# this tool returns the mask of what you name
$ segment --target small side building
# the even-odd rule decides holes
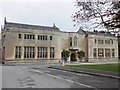
[[[118,40],[116,36],[112,34],[104,32],[86,32],[87,36],[88,46],[88,56],[89,62],[117,62],[118,60]]]

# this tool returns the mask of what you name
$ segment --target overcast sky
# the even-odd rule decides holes
[[[53,24],[54,22],[59,29],[60,27],[60,30],[65,31],[74,32],[78,30],[79,26],[73,26],[72,17],[71,19],[72,14],[76,11],[76,7],[74,6],[75,4],[75,0],[1,0],[0,3],[0,25],[3,25],[4,17],[6,17],[8,22],[15,22],[29,24],[38,25],[49,26],[53,26]]]

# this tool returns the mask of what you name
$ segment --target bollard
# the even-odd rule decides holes
[[[60,65],[64,67],[64,60],[62,60],[62,65]]]

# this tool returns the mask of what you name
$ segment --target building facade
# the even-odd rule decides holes
[[[62,54],[63,50],[67,50],[70,52],[69,57],[67,61],[79,61],[78,55],[78,51],[82,51],[85,52],[85,56],[83,60],[85,62],[90,62],[117,61],[118,59],[118,41],[117,37],[107,33],[88,32],[81,29],[78,30],[78,32],[66,32],[62,31],[54,25],[51,27],[44,26],[40,26],[24,24],[8,22],[7,23],[6,18],[4,22],[4,26],[2,29],[2,57],[4,61],[4,62],[8,63],[13,62],[37,62],[60,62],[58,61],[62,60]]]

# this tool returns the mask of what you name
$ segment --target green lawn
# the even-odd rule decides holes
[[[93,69],[102,70],[113,71],[118,72],[118,68],[120,68],[120,67],[118,67],[120,64],[98,64],[94,65],[66,65],[66,66],[80,68],[89,68]],[[120,70],[119,71],[120,73]]]

